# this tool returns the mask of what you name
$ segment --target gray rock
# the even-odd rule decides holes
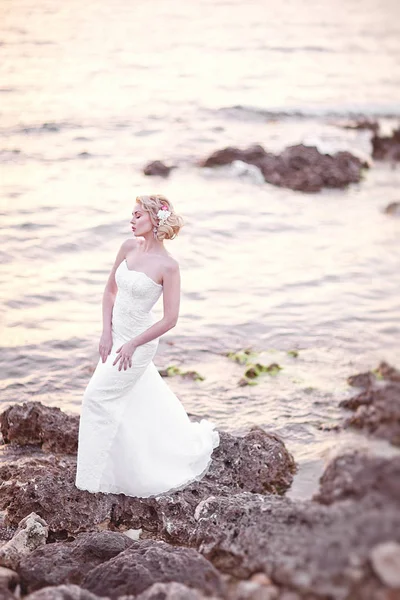
[[[80,585],[87,573],[100,564],[109,560],[125,550],[135,543],[123,534],[109,531],[92,533],[80,533],[73,542],[61,542],[49,544],[34,551],[28,556],[21,560],[19,567],[21,582],[24,592],[32,592],[46,586],[54,586],[71,583]]]
[[[58,586],[49,586],[35,592],[24,597],[24,600],[101,600],[109,600],[109,598],[104,596],[97,596],[75,584],[63,584]]]
[[[383,361],[374,372],[368,381],[363,373],[363,378],[359,377],[358,382],[366,384],[365,390],[353,397],[340,402],[340,406],[354,411],[354,414],[344,420],[343,427],[354,427],[380,438],[384,438],[396,446],[400,446],[400,372]]]
[[[225,432],[220,432],[220,445],[214,450],[212,463],[208,472],[201,480],[193,483],[178,491],[160,495],[156,498],[138,498],[113,494],[92,494],[75,487],[76,457],[69,455],[60,457],[44,453],[37,448],[31,457],[10,454],[7,461],[0,466],[0,479],[8,482],[0,490],[0,509],[7,510],[6,521],[7,526],[14,526],[26,515],[35,509],[47,523],[53,539],[68,533],[75,534],[82,531],[107,527],[141,529],[169,541],[185,542],[194,523],[194,513],[199,501],[208,496],[230,494],[236,491],[247,490],[262,493],[282,493],[290,486],[295,468],[294,460],[279,437],[256,427],[243,437],[235,437]],[[25,447],[27,454],[31,450]]]
[[[247,492],[229,497],[218,497],[206,499],[198,513],[197,526],[190,543],[223,572],[244,579],[256,571],[263,571],[278,586],[295,591],[307,597],[344,599],[354,587],[354,577],[347,572],[352,569],[351,558],[354,554],[360,556],[362,567],[367,561],[368,553],[376,544],[389,540],[400,540],[400,514],[397,503],[386,504],[384,512],[367,498],[357,501],[345,501],[328,506],[324,506],[311,501],[293,502],[286,498],[253,494]],[[362,580],[370,576],[366,567]]]
[[[0,565],[14,569],[17,567],[21,559],[37,548],[45,544],[48,534],[48,527],[45,521],[36,513],[32,512],[28,516],[21,520],[15,533],[12,539],[5,543],[0,549]]]
[[[320,489],[313,499],[324,504],[329,504],[346,499],[353,499],[358,500],[368,496],[371,502],[373,497],[377,504],[384,505],[389,502],[400,506],[400,455],[390,459],[377,456],[368,455],[358,452],[350,452],[335,458],[328,466],[320,479]]]
[[[200,591],[193,588],[190,588],[183,584],[175,582],[165,583],[156,582],[142,593],[134,597],[137,600],[201,600],[205,599],[210,600],[217,597],[206,595],[208,596],[203,595]],[[119,596],[119,600],[127,600],[133,596]]]
[[[175,582],[182,583],[189,587],[196,588],[207,594],[222,595],[225,586],[220,575],[213,565],[194,549],[175,547],[161,541],[146,540],[141,542],[133,542],[132,546],[109,561],[91,570],[84,579],[82,586],[96,594],[108,594],[113,600],[124,594],[140,594],[156,582]]]

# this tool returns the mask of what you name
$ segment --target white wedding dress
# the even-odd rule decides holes
[[[210,467],[213,449],[219,445],[220,439],[214,423],[203,418],[198,422],[191,421],[180,401],[162,378],[152,360],[158,348],[158,338],[137,347],[132,356],[132,367],[119,371],[118,364],[113,365],[119,347],[151,326],[156,320],[151,309],[162,294],[162,286],[142,272],[129,269],[126,261],[122,261],[116,272],[115,277],[118,289],[112,315],[113,347],[105,363],[100,360],[84,394],[80,416],[76,479],[75,484],[78,489],[94,492],[115,493],[138,497],[151,497],[184,488],[188,483],[202,478]]]

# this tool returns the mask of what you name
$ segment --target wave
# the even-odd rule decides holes
[[[278,119],[282,120],[289,119],[324,119],[328,118],[345,119],[379,118],[400,119],[400,108],[398,104],[383,106],[372,105],[354,106],[351,105],[339,107],[318,107],[314,106],[306,107],[276,107],[266,109],[254,106],[236,105],[211,109],[212,113],[239,120],[253,120]]]

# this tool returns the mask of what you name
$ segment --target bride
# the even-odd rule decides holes
[[[176,325],[180,306],[180,275],[179,264],[165,249],[163,240],[174,239],[183,225],[183,219],[176,214],[170,201],[162,195],[137,196],[130,223],[134,237],[124,242],[117,255],[106,285],[103,297],[103,331],[99,345],[99,362],[83,396],[79,426],[76,487],[90,492],[117,493],[138,497],[152,497],[182,488],[191,482],[202,478],[209,469],[213,449],[219,445],[220,439],[214,423],[205,419],[195,422],[190,420],[182,404],[163,379],[154,364],[153,359],[158,349],[159,337]],[[163,294],[163,317],[157,321],[151,309]]]

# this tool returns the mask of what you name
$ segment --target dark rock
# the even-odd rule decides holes
[[[229,495],[245,490],[252,492],[282,494],[291,484],[295,467],[294,459],[286,449],[281,439],[276,435],[267,433],[259,427],[254,427],[244,437],[235,437],[225,432],[220,432],[220,445],[215,449],[210,469],[202,481],[196,482],[177,492],[159,497],[153,507],[158,523],[158,535],[167,541],[186,545],[195,524],[195,511],[200,502],[211,495]],[[113,516],[116,522],[125,524],[136,523],[132,527],[138,528],[138,523],[134,516],[135,506],[130,502],[123,501],[114,507]]]
[[[149,163],[144,167],[143,171],[146,176],[156,176],[167,177],[172,169],[177,167],[165,165],[162,161],[157,160]]]
[[[320,490],[313,498],[321,503],[328,504],[347,499],[359,500],[368,496],[371,501],[373,496],[377,504],[385,505],[389,502],[400,507],[400,455],[391,459],[352,452],[336,457],[328,466],[320,479]]]
[[[369,164],[348,152],[338,152],[333,155],[320,153],[317,148],[300,144],[288,147],[279,156],[265,151],[260,145],[251,146],[247,149],[243,150],[233,147],[228,147],[216,152],[200,163],[201,167],[211,167],[225,165],[237,160],[253,164],[260,169],[266,181],[274,185],[307,192],[319,192],[323,187],[334,188],[343,188],[352,183],[360,182],[362,169],[368,168]]]
[[[46,406],[36,401],[29,401],[22,404],[14,404],[0,414],[0,428],[5,443],[13,442],[22,445],[39,445],[44,451],[67,454],[77,453],[77,446],[79,419],[79,415],[68,415],[56,407]]]
[[[221,571],[242,579],[247,578],[256,571],[263,571],[276,585],[299,593],[302,598],[341,599],[368,596],[357,596],[357,590],[371,579],[380,591],[385,588],[371,573],[368,561],[369,550],[381,542],[400,539],[400,512],[397,504],[387,503],[384,511],[366,498],[358,501],[345,501],[326,506],[310,501],[292,501],[286,497],[266,496],[245,492],[228,497],[210,497],[203,502],[197,513],[197,526],[190,542]]]
[[[365,390],[353,397],[340,402],[340,406],[355,411],[353,415],[345,419],[343,427],[355,427],[381,438],[388,440],[393,445],[400,446],[400,371],[382,361],[377,369],[368,377],[364,374],[355,377],[366,386]]]
[[[376,120],[372,120],[365,118],[363,118],[358,120],[345,123],[341,125],[339,125],[345,129],[364,130],[369,130],[377,133],[380,127],[378,122]]]
[[[5,464],[0,467],[0,509],[7,511],[5,522],[7,526],[14,526],[27,515],[33,511],[37,512],[47,523],[50,531],[62,534],[79,532],[94,528],[110,521],[113,505],[116,500],[116,496],[101,494],[92,494],[82,491],[75,487],[76,459],[70,456],[58,459],[52,455],[45,455],[41,457],[25,458],[13,463]]]
[[[372,145],[372,155],[374,159],[379,160],[400,161],[400,127],[393,131],[391,136],[379,136],[377,133],[373,136],[371,141]]]
[[[34,591],[46,586],[51,586],[68,583],[80,585],[88,572],[100,564],[108,561],[131,546],[134,542],[127,536],[121,533],[106,531],[79,534],[73,542],[59,542],[46,545],[35,550],[28,556],[22,559],[18,569],[21,580],[21,587],[25,593]]]
[[[147,540],[140,542],[134,542],[132,546],[111,560],[92,569],[84,579],[82,586],[92,592],[101,595],[105,594],[115,599],[124,594],[140,594],[156,582],[179,582],[202,591],[207,594],[222,594],[224,587],[223,581],[218,571],[202,556],[195,549],[170,546],[164,542]]]
[[[220,432],[220,445],[215,449],[209,471],[201,480],[190,484],[181,490],[161,495],[157,498],[138,498],[117,494],[92,494],[75,487],[76,458],[69,455],[58,457],[35,450],[32,456],[21,456],[10,454],[0,467],[0,510],[6,510],[5,526],[16,526],[20,520],[32,511],[36,512],[48,523],[51,539],[93,529],[97,529],[106,525],[112,528],[141,528],[168,541],[187,539],[197,506],[202,499],[212,494],[228,494],[243,490],[265,493],[283,493],[291,484],[296,464],[279,437],[256,427],[243,437],[235,437],[225,432]],[[25,436],[24,441],[29,443],[29,437]],[[59,508],[54,510],[56,504]]]
[[[385,207],[384,211],[386,214],[393,215],[400,215],[400,202],[392,202]]]

